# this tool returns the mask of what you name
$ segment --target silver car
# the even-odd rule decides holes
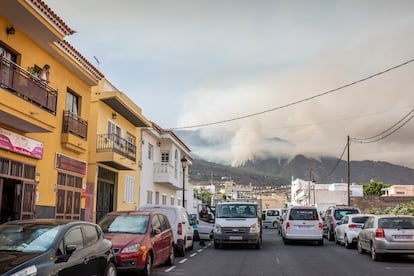
[[[368,219],[360,231],[358,235],[357,248],[359,253],[371,252],[370,253],[372,260],[376,261],[380,261],[385,254],[414,254],[414,216],[402,215],[376,215],[369,218]]]
[[[350,214],[343,216],[341,220],[340,220],[335,228],[335,242],[338,244],[344,244],[347,249],[356,247],[359,232],[362,227],[367,220],[372,215],[366,214]]]
[[[285,219],[282,226],[283,228],[282,238],[284,241],[285,245],[290,243],[290,241],[297,240],[306,240],[317,241],[318,245],[323,245],[323,233],[322,222],[317,211],[316,207],[306,206],[307,207],[299,206],[295,206],[288,209]]]

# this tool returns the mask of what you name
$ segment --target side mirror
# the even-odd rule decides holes
[[[152,229],[151,232],[151,236],[155,236],[161,233],[161,230],[159,229]]]
[[[66,253],[67,255],[71,255],[75,252],[77,247],[75,246],[77,245],[67,245],[66,248]]]

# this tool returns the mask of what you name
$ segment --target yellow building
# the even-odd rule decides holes
[[[151,125],[141,114],[141,110],[122,93],[118,91],[103,78],[105,77],[63,38],[74,33],[42,0],[1,0],[0,5],[0,223],[11,219],[42,218],[61,218],[94,220],[108,211],[122,209],[129,209],[137,207],[139,180],[140,142],[140,127]],[[50,65],[50,84],[40,80],[36,72],[46,64]]]
[[[130,100],[126,95],[119,91],[106,80],[102,80],[97,87],[93,87],[90,109],[90,113],[89,142],[88,173],[86,191],[86,205],[85,220],[98,221],[107,213],[114,210],[136,210],[139,205],[139,186],[141,162],[141,145],[142,137],[141,128],[150,127],[151,123],[142,115],[141,109]]]

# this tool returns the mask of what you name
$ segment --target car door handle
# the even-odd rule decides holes
[[[86,258],[85,258],[83,262],[85,263],[83,264],[87,264],[89,262],[90,258],[88,257]]]

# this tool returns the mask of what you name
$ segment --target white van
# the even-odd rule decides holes
[[[168,219],[173,229],[175,250],[177,256],[185,256],[186,250],[193,250],[194,230],[192,225],[189,219],[188,214],[185,208],[181,206],[163,205],[143,205],[140,209],[144,210],[157,211],[165,215]]]
[[[276,229],[277,229],[280,222],[281,210],[282,209],[278,209],[274,208],[275,209],[267,209],[263,211],[262,223],[264,228],[272,227]]]

